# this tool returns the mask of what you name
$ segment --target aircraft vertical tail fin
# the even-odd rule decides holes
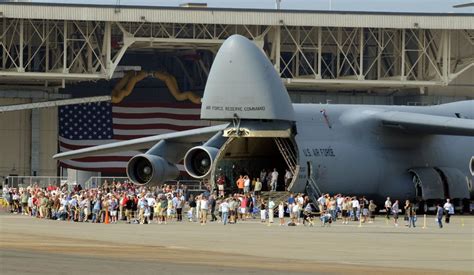
[[[288,93],[275,69],[263,52],[251,41],[241,35],[233,35],[226,40],[219,50],[212,65],[202,100],[201,119],[218,120],[226,120],[238,118],[243,119],[261,119],[294,121],[294,110]]]

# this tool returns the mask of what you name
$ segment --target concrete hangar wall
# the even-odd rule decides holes
[[[0,137],[1,142],[0,147],[0,183],[2,178],[10,175],[42,175],[55,176],[57,172],[57,168],[56,161],[53,161],[51,157],[57,150],[57,108],[48,108],[50,109],[33,110],[28,110],[0,113]],[[38,154],[39,158],[38,162],[39,166],[32,168],[31,164],[32,134],[32,121],[37,119],[36,124],[39,129],[38,146],[39,152]],[[11,105],[16,104],[31,103],[31,99],[15,98],[0,98],[0,105]]]

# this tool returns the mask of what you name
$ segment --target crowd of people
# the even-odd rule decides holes
[[[235,191],[242,194],[251,192],[251,191],[259,195],[261,191],[268,190],[268,191],[287,190],[293,177],[293,175],[290,170],[286,169],[283,177],[283,181],[280,181],[280,175],[276,167],[272,169],[262,169],[260,173],[256,176],[251,177],[244,173],[240,174],[235,182],[235,185],[226,178],[224,174],[220,174],[217,178],[216,183],[220,196],[224,195],[225,191],[226,190],[231,192]]]
[[[3,198],[7,201],[10,212],[39,218],[69,221],[73,222],[114,223],[120,222],[146,224],[152,223],[165,224],[171,222],[197,222],[204,226],[209,222],[219,222],[225,225],[247,220],[260,218],[261,223],[273,223],[276,216],[280,225],[313,225],[318,219],[324,227],[339,220],[343,225],[350,222],[373,223],[378,207],[373,201],[363,197],[323,194],[313,204],[305,194],[290,194],[288,198],[275,201],[270,197],[262,197],[257,179],[251,190],[248,176],[241,176],[238,181],[239,192],[226,195],[219,188],[215,191],[207,185],[205,190],[198,193],[188,190],[187,186],[179,183],[172,185],[165,184],[159,187],[137,186],[128,182],[106,182],[98,188],[83,189],[80,185],[75,185],[71,188],[65,185],[59,187],[53,186],[42,188],[35,184],[22,188],[3,187]],[[398,213],[404,213],[405,226],[416,227],[416,210],[413,204],[407,200],[404,206],[400,206],[398,200],[392,201],[388,197],[384,205],[387,219],[393,219],[394,226],[398,226]],[[449,200],[442,207],[438,206],[437,213],[438,223],[441,229],[443,215],[447,216],[445,222],[449,223],[450,215],[454,214],[454,209]]]

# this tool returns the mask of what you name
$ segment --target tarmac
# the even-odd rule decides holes
[[[155,274],[356,274],[397,274],[404,272],[411,274],[472,274],[474,270],[474,216],[453,216],[451,222],[439,230],[432,215],[426,221],[427,228],[423,228],[423,217],[419,217],[416,228],[405,228],[403,218],[398,227],[379,216],[373,224],[361,224],[354,222],[348,225],[334,223],[329,227],[321,227],[318,222],[312,227],[299,226],[291,227],[274,224],[263,224],[256,220],[242,222],[235,225],[224,225],[216,222],[203,225],[187,222],[179,223],[173,222],[166,225],[153,224],[95,224],[45,220],[0,212],[0,274],[98,274],[151,272]]]

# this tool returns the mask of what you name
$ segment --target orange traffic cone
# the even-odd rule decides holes
[[[105,219],[104,223],[107,224],[111,223],[110,222],[109,219],[109,213],[107,210],[105,214]]]

